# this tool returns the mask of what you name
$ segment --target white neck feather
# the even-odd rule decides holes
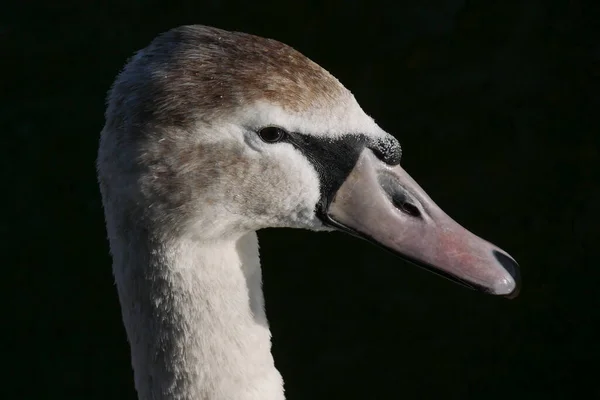
[[[136,389],[141,400],[159,400],[175,399],[198,400],[284,400],[282,379],[275,367],[271,352],[270,333],[264,309],[257,235],[254,231],[235,240],[209,243],[201,243],[189,237],[170,242],[153,244],[151,240],[136,237],[137,243],[132,243],[130,235],[126,248],[113,247],[114,268],[125,324],[131,347]]]

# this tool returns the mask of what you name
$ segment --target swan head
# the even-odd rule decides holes
[[[408,260],[472,288],[499,295],[514,296],[518,290],[518,265],[505,252],[469,232],[447,216],[400,166],[401,147],[395,138],[382,130],[361,108],[351,93],[331,74],[292,48],[273,40],[201,26],[187,26],[172,30],[160,36],[131,59],[117,79],[109,95],[105,127],[102,134],[98,162],[99,177],[107,213],[120,213],[121,230],[141,229],[167,240],[184,235],[207,241],[214,241],[269,227],[286,227],[316,230],[340,230],[373,242]]]

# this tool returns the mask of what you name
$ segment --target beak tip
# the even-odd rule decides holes
[[[520,287],[516,287],[514,291],[509,294],[504,296],[506,298],[511,300],[516,298],[517,297],[518,297],[520,291]]]
[[[520,268],[517,262],[511,257],[506,254],[496,250],[493,250],[493,254],[496,259],[504,269],[511,277],[503,280],[501,285],[502,287],[496,292],[509,299],[513,299],[517,297],[520,291],[521,281],[520,272]]]

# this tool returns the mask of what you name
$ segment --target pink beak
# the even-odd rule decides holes
[[[337,228],[373,242],[416,264],[470,288],[513,298],[518,294],[520,281],[518,265],[515,260],[499,248],[471,233],[453,220],[439,208],[416,182],[399,166],[389,166],[379,160],[369,149],[364,149],[353,170],[336,193],[327,210],[328,222]]]

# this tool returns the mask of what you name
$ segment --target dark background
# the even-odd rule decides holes
[[[534,398],[575,398],[588,389],[597,393],[598,323],[597,214],[599,195],[598,81],[600,76],[599,1],[359,1],[196,1],[87,1],[4,4],[0,16],[0,111],[3,220],[1,224],[4,309],[2,323],[5,373],[0,395],[3,399],[135,399],[129,354],[113,280],[94,165],[106,91],[128,57],[159,33],[181,24],[200,23],[272,37],[293,46],[335,74],[355,95],[366,111],[404,144],[403,165],[443,209],[468,228],[510,252],[522,265],[523,291],[513,301],[472,292],[405,263],[367,243],[339,234],[268,230],[260,233],[267,308],[272,328],[276,363],[285,378],[288,399],[339,399]]]

